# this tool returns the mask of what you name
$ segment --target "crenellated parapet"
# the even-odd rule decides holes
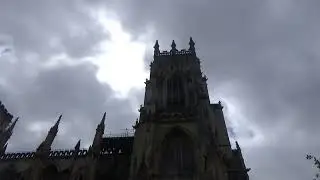
[[[164,56],[179,55],[192,55],[192,52],[188,50],[182,49],[182,50],[174,52],[173,54],[173,52],[163,51],[158,54],[154,55],[157,56]]]
[[[102,139],[101,146],[100,157],[106,157],[116,155],[127,154],[127,155],[131,154],[134,137],[132,136],[124,136],[120,137],[106,137]],[[87,157],[88,155],[89,150],[87,149],[78,149],[80,150],[72,149],[67,149],[63,150],[53,150],[49,152],[47,158],[50,159],[63,159],[80,158]],[[0,155],[0,161],[6,161],[25,160],[36,159],[37,157],[37,152],[35,151],[32,151],[28,152],[24,152],[6,153],[2,155]]]
[[[184,49],[180,50],[180,51],[176,48],[176,44],[174,40],[173,40],[171,45],[171,49],[168,53],[168,51],[160,51],[159,47],[158,39],[156,42],[154,46],[154,57],[160,56],[164,56],[181,55],[196,55],[195,50],[195,44],[191,36],[190,39],[189,44],[189,48],[188,50]]]

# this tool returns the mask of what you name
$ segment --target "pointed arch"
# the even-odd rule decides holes
[[[175,176],[182,177],[188,179],[193,177],[194,172],[196,168],[195,159],[195,143],[190,135],[185,131],[181,128],[175,127],[168,132],[164,138],[161,149],[161,155],[159,167],[160,173],[164,178],[169,178]]]

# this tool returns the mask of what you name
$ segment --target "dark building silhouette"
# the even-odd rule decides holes
[[[51,146],[57,134],[62,115],[50,129],[46,137],[34,152],[14,153],[6,152],[7,143],[19,118],[12,121],[13,117],[0,102],[0,180],[7,180],[125,180],[249,180],[247,171],[239,145],[236,141],[236,149],[232,149],[230,143],[222,109],[221,102],[214,104],[210,102],[207,86],[207,78],[202,74],[199,60],[196,55],[194,40],[190,37],[189,50],[176,50],[176,45],[173,40],[170,51],[160,51],[157,40],[154,49],[154,58],[150,66],[150,78],[146,80],[144,104],[139,108],[140,116],[134,124],[134,135],[108,137],[104,136],[106,112],[103,116],[101,121],[97,126],[95,135],[91,146],[87,149],[80,149],[80,140],[72,150],[52,150]]]

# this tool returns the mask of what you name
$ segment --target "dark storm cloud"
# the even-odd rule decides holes
[[[69,148],[73,146],[71,142],[76,143],[77,138],[81,138],[83,143],[87,144],[91,142],[95,131],[96,126],[100,121],[103,113],[107,111],[107,118],[106,125],[107,132],[116,132],[123,128],[130,128],[130,126],[126,127],[124,125],[134,121],[135,115],[132,111],[128,100],[121,100],[113,98],[113,92],[107,84],[103,84],[97,81],[96,74],[96,67],[86,62],[85,64],[72,66],[61,66],[50,69],[42,69],[34,78],[27,80],[29,83],[19,83],[11,84],[16,91],[15,92],[5,91],[6,87],[0,87],[1,91],[1,97],[4,97],[4,101],[12,113],[21,117],[10,143],[12,143],[11,149],[30,149],[39,144],[46,134],[50,126],[54,124],[58,117],[62,112],[63,116],[55,147],[62,148]],[[42,130],[38,136],[36,131],[32,131],[29,127],[36,123],[40,123]],[[35,137],[31,139],[26,139],[21,137]],[[20,81],[25,81],[21,77]]]
[[[303,179],[312,178],[304,161],[304,154],[314,147],[313,143],[320,149],[320,144],[316,142],[309,143],[306,139],[320,135],[317,131],[319,124],[318,118],[320,114],[318,108],[320,85],[320,64],[318,51],[320,44],[319,1],[292,1],[288,0],[250,1],[153,1],[139,0],[137,1],[109,1],[106,7],[117,12],[126,30],[136,35],[143,34],[151,25],[155,31],[155,39],[159,39],[160,48],[166,50],[170,48],[171,39],[175,39],[178,48],[187,48],[188,36],[193,36],[195,41],[198,55],[203,61],[204,72],[208,75],[210,88],[223,97],[214,96],[215,100],[222,98],[226,99],[231,98],[237,102],[237,107],[246,119],[257,126],[265,136],[264,151],[259,148],[254,149],[244,149],[245,154],[248,165],[253,168],[251,175],[256,179]],[[281,161],[281,155],[290,161]],[[293,144],[287,144],[282,141],[296,142]],[[152,58],[146,58],[147,65]],[[297,138],[305,138],[297,142]],[[285,154],[293,151],[296,153],[290,154]],[[301,168],[297,174],[297,167]],[[296,163],[296,167],[291,166]]]

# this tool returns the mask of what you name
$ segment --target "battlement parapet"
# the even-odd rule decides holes
[[[72,150],[58,150],[50,151],[48,158],[61,159],[67,159],[75,156],[82,157],[87,155],[88,150],[86,149],[82,149],[78,151]],[[36,152],[18,152],[16,153],[7,153],[0,156],[0,161],[17,160],[23,160],[34,159],[36,156]],[[75,154],[76,153],[78,154]]]
[[[50,152],[48,158],[49,159],[69,159],[75,157],[84,157],[88,156],[89,152],[88,149],[82,149],[78,151],[72,150],[55,150]],[[0,156],[0,161],[7,161],[20,160],[24,160],[35,159],[36,157],[36,152],[19,152],[15,153],[7,153]],[[104,157],[105,156],[109,156],[119,154],[125,154],[125,151],[124,151],[120,149],[116,150],[117,149],[108,149],[100,152],[100,156]]]
[[[124,154],[130,154],[132,151],[133,141],[134,137],[130,135],[129,134],[123,134],[123,136],[104,137],[102,142],[101,143],[102,147],[99,155],[103,157],[108,156]],[[67,159],[75,157],[84,157],[88,156],[89,152],[89,150],[87,149],[73,150],[75,149],[57,149],[49,152],[48,158],[51,159]],[[22,152],[6,153],[2,155],[0,155],[0,161],[18,160],[22,160],[35,159],[36,157],[36,153],[35,151],[32,151],[28,152]]]
[[[180,55],[190,55],[194,54],[190,51],[188,50],[184,50],[184,49],[180,51],[173,51],[167,52],[169,51],[163,51],[157,54],[154,55],[156,56],[165,56]]]

